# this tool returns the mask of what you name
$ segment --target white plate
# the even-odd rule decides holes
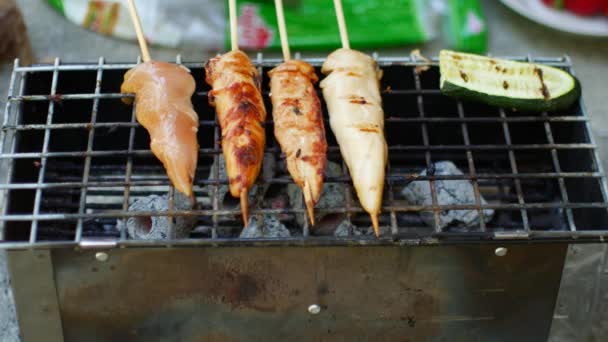
[[[529,19],[549,27],[559,30],[576,34],[600,37],[608,37],[608,17],[599,16],[593,17],[588,17],[578,16],[569,12],[552,9],[544,5],[541,0],[501,0],[501,2],[513,10]]]

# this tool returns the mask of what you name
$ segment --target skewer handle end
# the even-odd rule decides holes
[[[350,49],[350,45],[344,15],[342,4],[341,0],[334,0],[334,5],[337,19],[340,33],[342,48],[346,49]]]
[[[232,51],[238,51],[238,26],[237,9],[237,5],[236,0],[229,0],[229,22],[230,26],[231,48]]]
[[[140,48],[143,62],[147,62],[151,60],[151,58],[146,40],[143,31],[138,13],[135,5],[134,0],[129,0],[128,3],[129,7],[129,11],[136,33],[137,38]]]

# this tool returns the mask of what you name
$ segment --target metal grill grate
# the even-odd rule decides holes
[[[147,132],[136,122],[134,109],[121,103],[120,86],[124,72],[135,64],[106,64],[102,57],[97,64],[63,64],[57,59],[54,64],[24,67],[15,62],[0,137],[0,160],[6,180],[0,184],[4,205],[0,218],[3,227],[2,246],[12,248],[39,246],[85,246],[215,244],[233,243],[246,244],[417,244],[485,241],[493,239],[598,241],[608,234],[608,207],[605,180],[582,103],[566,111],[537,114],[507,111],[478,104],[457,102],[440,94],[437,61],[429,70],[419,74],[414,68],[422,63],[408,58],[382,58],[375,56],[384,73],[382,93],[386,118],[386,134],[389,145],[389,161],[381,222],[386,231],[380,240],[367,235],[338,238],[331,236],[318,237],[315,228],[296,225],[292,215],[305,213],[305,208],[276,208],[266,204],[251,209],[250,213],[283,215],[293,237],[282,239],[238,239],[240,210],[223,208],[218,199],[218,188],[227,183],[211,165],[217,164],[221,152],[219,127],[216,123],[214,109],[208,105],[203,63],[186,63],[198,83],[193,103],[200,118],[199,140],[200,146],[194,193],[202,207],[187,211],[174,209],[174,192],[161,166],[149,149]],[[198,216],[198,227],[189,239],[153,241],[128,240],[125,229],[116,229],[117,219],[136,216],[161,216]],[[440,205],[437,196],[437,181],[469,180],[473,184],[475,203]],[[491,221],[480,220],[476,228],[440,227],[440,214],[447,210],[474,210],[483,218],[485,208],[496,211]],[[343,215],[357,226],[369,226],[369,222],[349,187],[345,187],[344,202],[330,208],[316,209],[317,214]],[[131,212],[127,210],[131,201],[153,193],[170,195],[169,212]],[[432,195],[432,205],[409,205],[399,191],[410,182],[429,182]],[[328,129],[328,159],[342,165],[343,176],[326,177],[326,183],[351,184],[332,132]],[[463,171],[464,175],[419,175],[422,170],[432,171],[434,162],[450,159]],[[263,76],[263,91],[270,119],[267,71],[281,61],[276,59],[264,59],[260,53],[254,61]],[[267,152],[283,163],[270,120],[267,124]],[[286,173],[271,179],[259,179],[257,183],[279,188],[293,182]],[[569,59],[565,58],[539,58],[534,61],[572,71]],[[431,228],[418,218],[421,212],[433,212],[434,224]],[[318,68],[323,59],[307,59]],[[512,59],[533,60],[529,57]]]

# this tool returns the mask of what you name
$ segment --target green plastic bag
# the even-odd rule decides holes
[[[481,6],[478,0],[448,0],[448,11],[443,20],[443,31],[449,46],[452,49],[460,51],[478,53],[485,53],[487,49],[487,34],[486,25]]]
[[[353,48],[368,49],[421,44],[437,37],[441,30],[446,37],[451,49],[481,53],[485,52],[487,35],[484,17],[478,0],[342,0],[350,43]],[[171,47],[187,47],[210,51],[227,50],[230,46],[227,0],[136,0],[146,39],[153,44]],[[283,0],[290,46],[294,50],[330,50],[340,46],[340,41],[333,1],[327,0]],[[131,40],[136,39],[125,1],[49,0],[50,4],[66,16],[69,20],[89,29],[103,34]],[[239,22],[239,44],[241,48],[251,50],[280,49],[274,1],[268,0],[237,1]]]
[[[373,48],[425,42],[433,37],[433,30],[424,21],[427,10],[420,0],[375,0],[371,1],[343,0],[343,7],[350,43],[353,48]],[[334,49],[340,46],[340,37],[333,2],[326,0],[302,0],[292,5],[285,3],[284,11],[290,47],[295,50]],[[279,50],[280,46],[274,2],[261,0],[251,0],[238,2],[239,30],[239,44],[246,48],[255,49],[271,48]],[[230,46],[228,30],[226,31],[226,48]]]

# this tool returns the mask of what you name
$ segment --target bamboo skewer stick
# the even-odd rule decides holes
[[[229,17],[230,25],[231,47],[231,51],[239,51],[238,42],[238,26],[237,9],[237,5],[236,0],[229,0]],[[244,225],[244,227],[248,227],[248,194],[247,190],[242,190],[239,197],[240,201],[241,212]]]
[[[135,5],[134,0],[128,0],[129,10],[132,21],[136,32],[137,38],[140,48],[142,55],[142,59],[145,63],[151,60],[151,59],[148,47],[145,38],[138,13]]]
[[[288,61],[291,59],[287,33],[284,14],[283,7],[283,0],[275,0],[275,4],[276,10],[277,20],[280,36],[281,45],[284,61]]]
[[[238,51],[238,28],[237,11],[237,7],[236,0],[229,0],[229,18],[230,24],[231,46],[231,51]]]
[[[344,16],[341,0],[334,0],[334,5],[338,23],[340,34],[342,47],[345,49],[350,49],[350,45],[347,31]]]

